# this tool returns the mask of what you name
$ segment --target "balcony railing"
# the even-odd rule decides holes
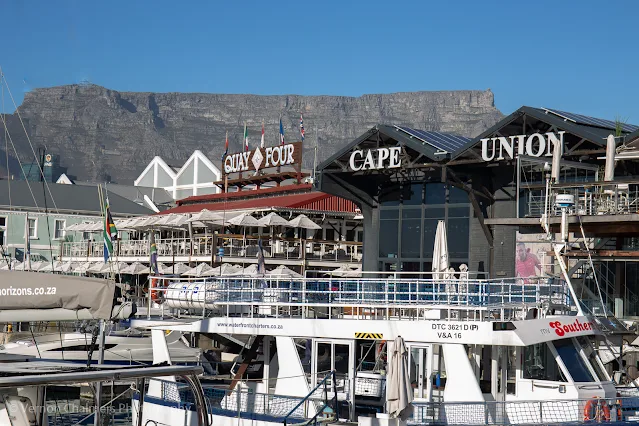
[[[549,207],[551,216],[561,216],[561,209],[556,206],[555,199],[556,194],[569,194],[574,196],[574,205],[569,212],[584,215],[611,215],[639,213],[639,183],[591,182],[575,184],[561,184],[553,187],[553,195]],[[546,201],[545,188],[526,188],[519,203],[524,203],[523,215],[530,217],[540,217],[544,211]]]
[[[189,281],[160,276],[160,286],[153,291],[164,301],[163,308],[191,309],[194,313],[202,311],[217,311],[216,315],[233,316],[238,314],[250,316],[260,312],[279,317],[307,317],[312,307],[314,318],[367,317],[385,318],[400,315],[406,318],[420,314],[420,309],[438,307],[443,310],[469,311],[473,316],[479,311],[486,311],[484,318],[494,317],[510,320],[520,319],[533,307],[546,311],[571,315],[575,313],[574,304],[567,283],[559,278],[543,277],[496,279],[482,279],[470,278],[467,273],[459,273],[458,277],[447,279],[366,278],[338,279],[293,278],[270,276],[260,278],[218,277]],[[470,318],[466,315],[457,315],[457,319]]]
[[[157,252],[160,260],[165,261],[170,258],[196,257],[200,256],[209,258],[214,255],[219,255],[222,248],[223,257],[255,258],[259,252],[258,241],[255,237],[227,236],[218,237],[206,236],[198,236],[191,238],[156,239]],[[270,240],[262,239],[264,258],[345,262],[357,263],[361,261],[362,255],[362,244],[358,242],[340,241],[324,241],[300,239],[276,239]],[[89,260],[103,257],[103,242],[81,241],[83,242],[62,242],[62,258],[74,260]],[[150,253],[150,245],[149,240],[117,240],[114,249],[117,256],[123,258],[139,258],[143,261],[148,260]]]

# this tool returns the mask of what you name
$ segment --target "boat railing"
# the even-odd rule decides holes
[[[635,416],[639,408],[639,397],[620,397],[618,398],[602,398],[586,400],[573,399],[559,400],[519,401],[450,402],[413,402],[413,413],[406,423],[410,425],[472,425],[483,424],[487,425],[540,424],[579,424],[589,422],[595,424],[603,424],[608,421],[619,423]]]
[[[150,294],[155,297],[149,303],[162,301],[163,309],[171,308],[200,311],[206,317],[205,311],[214,316],[258,316],[320,318],[366,318],[383,319],[393,317],[411,318],[425,316],[429,310],[440,310],[445,317],[471,320],[497,318],[515,320],[524,318],[531,308],[538,308],[540,317],[547,313],[570,315],[576,312],[568,284],[564,280],[554,277],[507,278],[501,279],[476,279],[456,276],[456,278],[361,278],[345,279],[326,278],[322,279],[269,276],[260,278],[250,277],[211,277],[189,280],[161,277],[150,281]],[[460,311],[473,312],[473,316],[459,315]]]
[[[206,386],[203,390],[209,414],[219,415],[237,418],[275,422],[283,422],[287,421],[295,423],[303,422],[316,411],[316,408],[322,405],[326,399],[320,396],[300,397],[257,392],[246,386],[238,386],[233,391],[227,388]],[[182,408],[188,410],[192,409],[195,403],[194,394],[185,383],[166,381],[159,379],[153,379],[161,382],[161,400],[176,404]]]

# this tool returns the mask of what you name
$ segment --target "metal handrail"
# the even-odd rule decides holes
[[[332,402],[334,403],[333,408],[336,418],[338,415],[338,405],[335,375],[335,370],[333,370],[318,383],[316,387],[311,390],[308,395],[301,400],[285,417],[283,421],[284,426],[287,426],[289,417],[291,417],[305,402],[309,401],[311,397],[319,388],[323,386],[324,398],[324,405],[318,410],[316,410],[315,415],[307,421],[304,425],[308,425],[312,422],[315,422],[320,413],[322,413],[329,405],[327,386],[327,380],[331,378],[331,382],[333,394]]]

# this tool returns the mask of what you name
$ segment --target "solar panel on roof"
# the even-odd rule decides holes
[[[543,108],[543,110],[559,117],[573,122],[579,124],[587,125],[612,130],[616,130],[616,123],[613,121],[586,116],[584,115],[571,113],[553,109]],[[639,126],[622,123],[621,127],[624,132],[632,132],[638,130]]]
[[[440,151],[444,151],[448,153],[453,153],[463,147],[472,139],[456,135],[432,131],[427,131],[398,126],[394,126],[398,129],[432,146]]]

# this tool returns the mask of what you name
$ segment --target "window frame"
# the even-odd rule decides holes
[[[66,230],[65,232],[66,224],[66,219],[62,219],[56,218],[54,220],[54,237],[53,239],[58,241],[63,240],[65,239],[66,235]],[[58,237],[57,234],[57,226],[58,222],[62,222],[62,226],[60,230],[62,234],[62,236]]]
[[[37,218],[30,217],[26,219],[29,221],[34,221],[33,233],[33,237],[31,234],[31,227],[29,223],[27,226],[29,234],[29,239],[38,239],[38,218]],[[25,237],[26,239],[26,234]]]
[[[0,231],[2,231],[2,238],[0,238],[0,246],[4,246],[8,243],[6,242],[7,238],[8,227],[9,217],[6,215],[0,215],[0,218],[4,219],[4,225],[0,225]]]

